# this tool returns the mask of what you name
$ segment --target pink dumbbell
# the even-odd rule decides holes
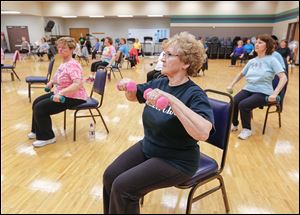
[[[165,97],[162,96],[158,98],[156,102],[155,106],[161,110],[165,109],[169,104],[169,100]],[[147,94],[153,90],[152,88],[147,88],[149,89],[145,90],[143,95],[146,100],[147,100]]]
[[[126,86],[126,91],[131,92],[137,91],[137,86],[135,82],[133,81],[131,81],[127,83]],[[119,83],[118,83],[116,87],[117,87],[118,90],[120,90]]]

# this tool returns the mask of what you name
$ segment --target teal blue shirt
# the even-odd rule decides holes
[[[285,72],[283,68],[276,58],[271,55],[268,55],[261,58],[256,57],[248,62],[242,71],[242,73],[245,77],[246,79],[246,84],[243,89],[251,92],[255,92],[262,93],[267,95],[271,95],[273,92],[272,80],[274,79],[275,75],[281,72]]]

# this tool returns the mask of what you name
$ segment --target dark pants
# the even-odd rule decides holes
[[[45,52],[37,52],[37,56],[39,57],[43,57],[45,53],[46,54]]]
[[[103,177],[103,203],[104,213],[117,214],[140,214],[139,202],[140,198],[151,191],[162,188],[169,187],[180,184],[190,178],[189,176],[174,167],[162,159],[154,157],[155,158],[147,158],[142,151],[142,140],[131,147],[123,153],[110,164],[105,171]]]
[[[96,59],[96,57],[97,51],[95,49],[92,53],[92,59]]]
[[[32,106],[33,111],[32,120],[32,127],[31,131],[36,134],[36,139],[39,140],[48,140],[54,138],[54,133],[52,129],[52,124],[50,116],[61,112],[69,108],[76,106],[85,102],[84,100],[69,98],[66,97],[65,103],[51,101],[50,98],[53,93],[48,93],[43,95],[42,95],[35,99]]]
[[[231,58],[231,65],[236,65],[236,60],[241,58],[240,57],[240,56],[233,55]]]
[[[21,49],[20,52],[21,53],[25,53],[23,54],[28,53],[29,53],[29,50],[25,49]]]
[[[153,70],[147,73],[147,82],[151,80],[156,79],[161,73],[162,72],[157,70]]]
[[[98,61],[93,63],[92,62],[91,68],[91,72],[96,72],[98,67],[101,66],[105,67],[110,63],[108,63],[104,61]]]
[[[242,123],[242,127],[251,130],[251,111],[256,108],[262,106],[266,105],[267,103],[265,100],[266,94],[259,93],[255,93],[244,90],[241,90],[239,93],[234,96],[234,108],[233,119],[232,121],[234,126],[236,126],[239,124],[238,117],[238,113],[240,110],[241,119]]]

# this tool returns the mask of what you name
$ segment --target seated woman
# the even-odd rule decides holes
[[[247,39],[246,42],[247,43],[243,46],[244,50],[244,58],[245,60],[249,60],[255,57],[254,54],[254,45],[252,44],[250,39]]]
[[[244,77],[246,78],[246,84],[242,90],[234,96],[234,107],[232,131],[238,130],[238,113],[240,112],[242,124],[242,130],[238,137],[244,140],[248,138],[252,135],[251,124],[251,111],[256,108],[262,106],[266,105],[265,97],[268,96],[268,101],[272,102],[276,101],[277,96],[285,85],[287,81],[287,77],[284,69],[278,61],[272,54],[274,50],[274,40],[268,35],[259,35],[255,45],[255,52],[257,53],[257,57],[254,58],[249,61],[244,68],[234,79],[227,88],[228,91],[232,91],[232,89],[236,83]],[[273,90],[272,82],[276,74],[280,80],[275,90]]]
[[[161,188],[177,185],[191,178],[197,170],[200,154],[198,141],[205,141],[214,130],[214,123],[213,112],[211,108],[207,97],[204,91],[196,84],[192,81],[189,77],[198,71],[204,60],[204,47],[196,40],[194,36],[185,32],[183,32],[172,37],[162,59],[164,66],[161,73],[168,77],[153,80],[143,84],[138,84],[136,90],[132,91],[127,91],[125,86],[132,80],[128,79],[122,79],[118,86],[120,91],[125,91],[125,95],[128,100],[133,102],[146,103],[143,114],[144,138],[125,151],[108,166],[103,175],[103,206],[105,214],[139,214],[140,210],[139,205],[140,198],[152,191]],[[155,106],[157,99],[162,96],[166,97],[169,101],[169,105],[162,111]],[[147,100],[144,99],[143,94],[149,88],[154,89],[147,94]]]
[[[111,37],[106,37],[104,41],[104,46],[105,46],[103,50],[101,60],[96,62],[92,63],[91,67],[91,71],[89,76],[86,80],[87,82],[92,83],[94,80],[94,75],[97,70],[99,66],[106,67],[111,66],[114,61],[114,56],[116,55],[116,51],[114,46],[113,45],[113,41]],[[109,73],[108,75],[110,75]]]
[[[61,112],[67,109],[81,104],[85,102],[87,98],[87,93],[83,86],[83,71],[79,63],[72,58],[72,53],[76,46],[75,39],[68,37],[63,37],[57,40],[58,53],[62,58],[62,62],[52,80],[47,83],[47,88],[51,89],[55,84],[56,86],[55,92],[48,93],[35,99],[32,106],[33,111],[32,120],[32,126],[31,131],[27,136],[31,139],[37,139],[31,144],[35,147],[41,147],[55,142],[56,140],[52,127],[51,118],[50,116]],[[61,99],[64,98],[64,101]]]
[[[27,41],[25,37],[22,37],[21,39],[22,41],[21,46],[20,53],[26,54],[30,52],[30,45],[28,41]]]
[[[152,62],[155,63],[157,63],[154,70],[151,71],[147,73],[147,82],[158,77],[161,73],[161,71],[163,68],[163,62],[162,60],[164,56],[165,52],[165,51],[167,47],[168,40],[164,40],[161,45],[162,51],[156,62]]]
[[[229,56],[231,56],[231,65],[229,66],[234,66],[236,65],[236,61],[239,57],[241,60],[244,56],[244,54],[243,41],[241,40],[240,39],[237,43],[238,45],[239,46],[235,47],[233,53]]]
[[[36,51],[37,56],[39,57],[39,61],[42,61],[42,56],[43,58],[44,54],[47,54],[49,49],[50,48],[48,43],[47,43],[45,38],[43,38],[42,37],[41,42],[39,46]]]

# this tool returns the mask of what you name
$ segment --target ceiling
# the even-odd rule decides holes
[[[148,15],[164,15],[164,17],[179,15],[235,15],[276,14],[293,8],[299,7],[298,1],[227,1],[125,1],[66,1],[1,1],[1,11],[13,10],[21,12],[21,15],[31,15],[49,17],[60,17],[66,15],[75,15],[79,17],[87,17],[91,15],[102,15],[106,17],[114,17],[118,15],[131,15],[141,17],[145,17]]]

